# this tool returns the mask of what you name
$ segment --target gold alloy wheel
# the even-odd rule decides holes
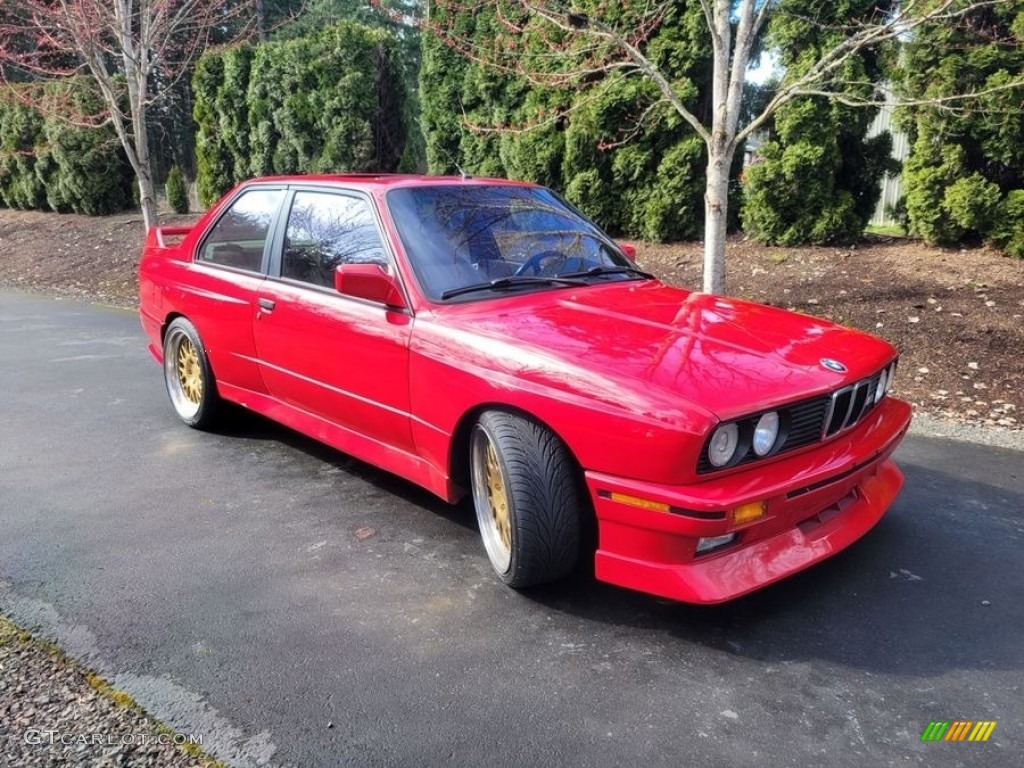
[[[477,425],[471,436],[471,482],[473,499],[480,533],[489,559],[496,572],[503,577],[511,572],[514,542],[512,497],[507,477],[491,434],[482,425]]]
[[[177,369],[180,385],[185,396],[195,405],[199,405],[201,401],[203,385],[200,365],[197,350],[189,338],[183,337],[179,342],[177,354]]]
[[[503,544],[506,548],[511,549],[511,527],[508,494],[493,445],[488,441],[486,451],[486,477],[488,498],[491,514]]]
[[[184,320],[178,319],[173,322],[167,332],[164,344],[164,378],[171,401],[179,417],[189,424],[194,426],[198,420],[202,420],[209,407],[207,390],[210,385],[204,365],[202,349],[193,329]]]

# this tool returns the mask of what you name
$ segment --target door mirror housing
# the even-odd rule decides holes
[[[379,264],[372,263],[340,264],[334,272],[334,288],[341,294],[384,304],[390,308],[403,309],[407,306],[404,296],[395,277]]]
[[[633,244],[622,242],[615,243],[622,252],[630,261],[635,262],[637,250]]]

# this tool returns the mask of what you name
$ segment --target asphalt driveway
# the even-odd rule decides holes
[[[90,664],[179,731],[204,734],[204,748],[232,765],[540,765],[593,766],[1018,765],[1024,746],[1024,453],[912,436],[898,453],[908,484],[894,508],[865,540],[826,564],[749,598],[713,609],[676,605],[581,579],[553,588],[516,594],[492,578],[468,507],[452,509],[412,486],[256,417],[242,415],[217,435],[194,432],[176,421],[133,312],[0,292],[0,609]],[[921,743],[920,736],[930,720],[997,720],[988,743]]]

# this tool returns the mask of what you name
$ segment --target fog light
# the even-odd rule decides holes
[[[733,521],[735,525],[740,525],[756,521],[765,516],[766,512],[766,503],[761,501],[741,505],[733,510]]]
[[[728,545],[732,543],[736,538],[737,534],[731,533],[726,535],[709,537],[701,537],[698,541],[696,548],[696,554],[701,555]]]

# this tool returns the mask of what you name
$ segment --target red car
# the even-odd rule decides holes
[[[497,180],[375,175],[264,178],[239,185],[191,228],[167,227],[150,230],[140,268],[141,319],[177,415],[193,428],[212,425],[224,400],[236,403],[423,486],[452,504],[472,493],[485,550],[500,580],[517,589],[558,579],[592,556],[597,579],[680,601],[710,603],[732,599],[808,567],[855,542],[878,522],[902,486],[902,474],[890,457],[909,426],[910,406],[888,395],[898,356],[889,344],[866,334],[788,311],[667,286],[634,265],[632,248],[616,243],[552,191],[534,185]]]

